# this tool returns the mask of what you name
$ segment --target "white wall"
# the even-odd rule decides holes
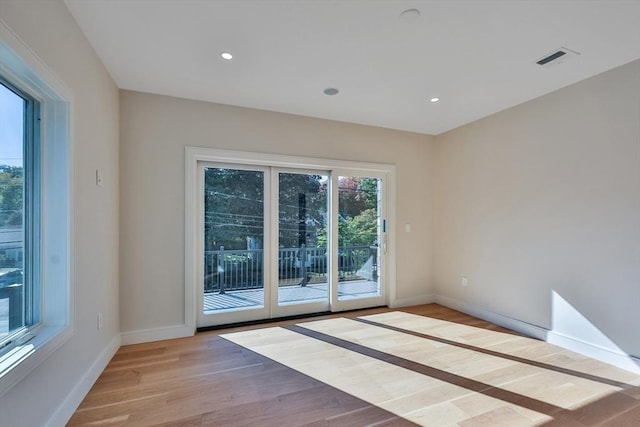
[[[130,332],[184,324],[184,149],[185,145],[302,156],[397,164],[397,298],[417,302],[431,293],[431,221],[428,214],[431,210],[432,137],[404,132],[236,107],[187,100],[128,91],[120,91],[121,129],[121,207],[120,306],[122,332]],[[412,233],[404,233],[404,223],[412,223]]]
[[[99,363],[114,350],[119,342],[118,281],[118,211],[119,202],[118,158],[118,90],[62,2],[55,0],[1,0],[0,5],[0,17],[47,65],[72,91],[74,98],[72,107],[73,165],[73,220],[75,257],[71,260],[75,279],[74,336],[6,394],[0,398],[0,426],[44,426],[54,415],[53,424],[64,423],[68,408],[73,411],[78,395],[81,399],[88,380],[89,387],[94,379],[91,367],[101,370],[95,363]],[[95,187],[95,171],[98,167],[103,171],[105,185],[101,188]],[[97,332],[96,317],[98,312],[104,313],[104,328]]]
[[[435,161],[436,167],[434,266],[436,293],[456,301],[546,328],[588,343],[640,357],[640,61],[629,64],[436,137]],[[469,277],[469,286],[461,286],[462,275]],[[585,322],[585,318],[601,332],[601,336]],[[561,297],[552,304],[553,290]]]

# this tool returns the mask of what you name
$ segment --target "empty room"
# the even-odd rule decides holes
[[[0,427],[89,426],[640,426],[640,0],[0,0]]]

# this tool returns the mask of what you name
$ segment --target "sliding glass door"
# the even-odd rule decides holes
[[[264,243],[268,236],[266,229],[268,183],[267,177],[269,170],[266,168],[231,165],[208,165],[202,168],[202,186],[203,280],[202,307],[199,323],[205,323],[208,316],[215,313],[224,313],[223,320],[230,322],[244,321],[253,318],[269,317],[267,289],[265,285],[267,274]]]
[[[338,176],[338,185],[338,300],[358,299],[379,296],[381,292],[379,268],[382,268],[380,252],[383,235],[384,220],[382,216],[381,193],[382,179],[373,177]]]
[[[327,188],[328,174],[324,172],[308,172],[288,170],[275,172],[277,179],[278,198],[277,249],[278,257],[277,286],[277,313],[281,315],[298,314],[302,312],[323,311],[329,308],[329,285],[327,276],[328,260],[327,253],[328,231],[328,209]]]
[[[200,169],[201,263],[198,327],[313,313],[385,305],[384,279],[386,236],[384,213],[384,176],[346,170],[333,171],[226,164],[203,163]]]
[[[333,177],[334,187],[335,215],[337,228],[334,232],[333,240],[337,246],[333,272],[333,280],[335,284],[332,294],[332,307],[336,310],[343,310],[385,305],[384,284],[385,254],[387,242],[385,212],[383,198],[385,193],[383,177],[370,174],[363,174],[359,171],[339,171]]]

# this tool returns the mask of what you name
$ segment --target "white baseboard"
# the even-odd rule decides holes
[[[120,346],[121,340],[120,335],[116,335],[104,349],[82,377],[62,403],[53,414],[46,425],[52,427],[65,426],[75,411],[103,371]]]
[[[575,352],[629,371],[640,374],[640,358],[625,354],[614,350],[601,347],[576,338],[561,334],[545,328],[487,310],[457,299],[436,295],[434,299],[436,303],[465,313],[534,338],[536,338]]]
[[[196,330],[185,325],[176,325],[167,327],[140,330],[121,333],[121,345],[127,345],[171,339],[193,336]]]
[[[553,331],[549,331],[547,337],[546,341],[553,344],[584,355],[635,373],[640,375],[640,358],[629,355],[610,349],[605,348]]]
[[[438,295],[435,298],[435,302],[439,304],[462,312],[517,332],[542,340],[546,340],[548,330],[545,328],[493,312],[486,310],[463,301],[444,296]]]
[[[433,294],[420,295],[420,296],[405,298],[397,298],[389,302],[389,307],[392,308],[404,307],[409,306],[425,304],[429,304],[435,302],[435,299]]]

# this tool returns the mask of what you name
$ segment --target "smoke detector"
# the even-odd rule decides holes
[[[547,68],[559,65],[581,54],[580,53],[564,47],[561,47],[539,59],[535,62],[539,65]]]

